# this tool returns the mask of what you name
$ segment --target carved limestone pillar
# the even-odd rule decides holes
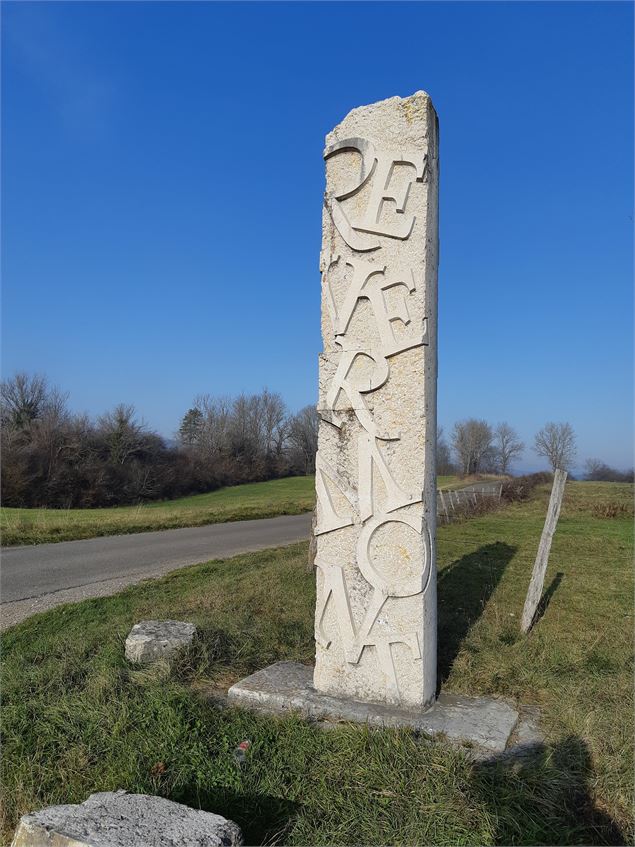
[[[326,137],[326,179],[321,260],[323,353],[320,358],[320,423],[316,478],[317,500],[317,578],[315,687],[318,691],[356,700],[375,701],[418,710],[434,702],[436,683],[436,423],[438,211],[438,122],[430,98],[422,91],[404,99],[393,98],[354,110]]]

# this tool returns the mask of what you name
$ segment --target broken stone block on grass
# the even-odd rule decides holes
[[[241,829],[236,823],[216,814],[194,809],[156,796],[133,794],[121,790],[116,792],[104,792],[91,795],[84,803],[53,806],[22,816],[12,843],[12,847],[237,847],[244,843]]]
[[[196,632],[196,628],[192,623],[170,620],[165,621],[147,620],[134,625],[126,640],[125,647],[125,656],[128,661],[139,664],[146,663],[171,656],[176,651],[182,648],[190,646]]]

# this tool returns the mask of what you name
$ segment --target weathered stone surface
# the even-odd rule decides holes
[[[438,205],[438,134],[436,114],[426,92],[403,99],[396,97],[353,110],[326,138],[326,184],[321,260],[322,282],[322,328],[324,351],[320,357],[319,402],[320,419],[316,478],[317,500],[317,579],[315,688],[324,694],[421,710],[434,701],[436,685],[436,580],[435,551],[436,505],[435,480],[436,433]]]
[[[177,650],[191,644],[197,628],[191,623],[169,620],[165,621],[147,620],[134,625],[126,640],[125,647],[125,656],[132,663],[144,663],[169,656]]]
[[[195,809],[158,797],[117,791],[92,794],[83,804],[49,807],[22,817],[12,843],[12,847],[230,847],[243,844],[242,832],[236,823],[218,815]]]
[[[442,694],[432,707],[424,712],[404,709],[386,704],[355,701],[318,692],[312,684],[312,668],[294,662],[279,662],[235,684],[228,692],[229,701],[242,707],[277,713],[297,712],[306,717],[317,720],[348,721],[365,723],[379,727],[405,726],[433,737],[443,736],[453,743],[475,745],[490,753],[499,753],[504,750],[518,720],[518,712],[504,700],[482,697],[470,697]]]

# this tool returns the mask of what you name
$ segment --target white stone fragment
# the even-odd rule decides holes
[[[353,110],[326,138],[326,183],[321,261],[322,281],[322,328],[324,351],[320,357],[319,403],[320,421],[316,479],[317,499],[317,580],[315,689],[323,694],[420,710],[434,703],[436,686],[436,564],[435,559],[438,204],[438,124],[429,95],[421,91],[403,100],[397,97]]]
[[[197,628],[191,623],[169,620],[165,621],[147,620],[134,625],[125,642],[125,658],[132,663],[145,663],[169,656],[179,649],[189,646],[192,642]]]
[[[12,847],[232,847],[244,844],[242,833],[238,824],[221,816],[182,805],[160,797],[116,791],[92,794],[83,804],[53,806],[22,816],[12,842]]]

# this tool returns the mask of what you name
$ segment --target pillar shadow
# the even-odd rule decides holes
[[[533,618],[531,626],[535,626],[538,621],[543,617],[553,596],[561,583],[564,576],[564,572],[557,572],[547,589],[542,596]]]
[[[487,804],[490,808],[490,819],[494,824],[494,843],[500,845],[530,845],[543,844],[576,845],[623,845],[627,843],[625,834],[613,818],[594,804],[589,787],[592,770],[591,756],[586,742],[580,738],[571,736],[554,745],[535,744],[519,759],[510,758],[500,761],[492,760],[474,766],[472,785],[476,802]]]
[[[475,551],[456,560],[438,573],[438,678],[440,686],[448,677],[453,663],[467,634],[483,612],[484,608],[495,589],[505,569],[518,549],[500,541],[479,548]]]

